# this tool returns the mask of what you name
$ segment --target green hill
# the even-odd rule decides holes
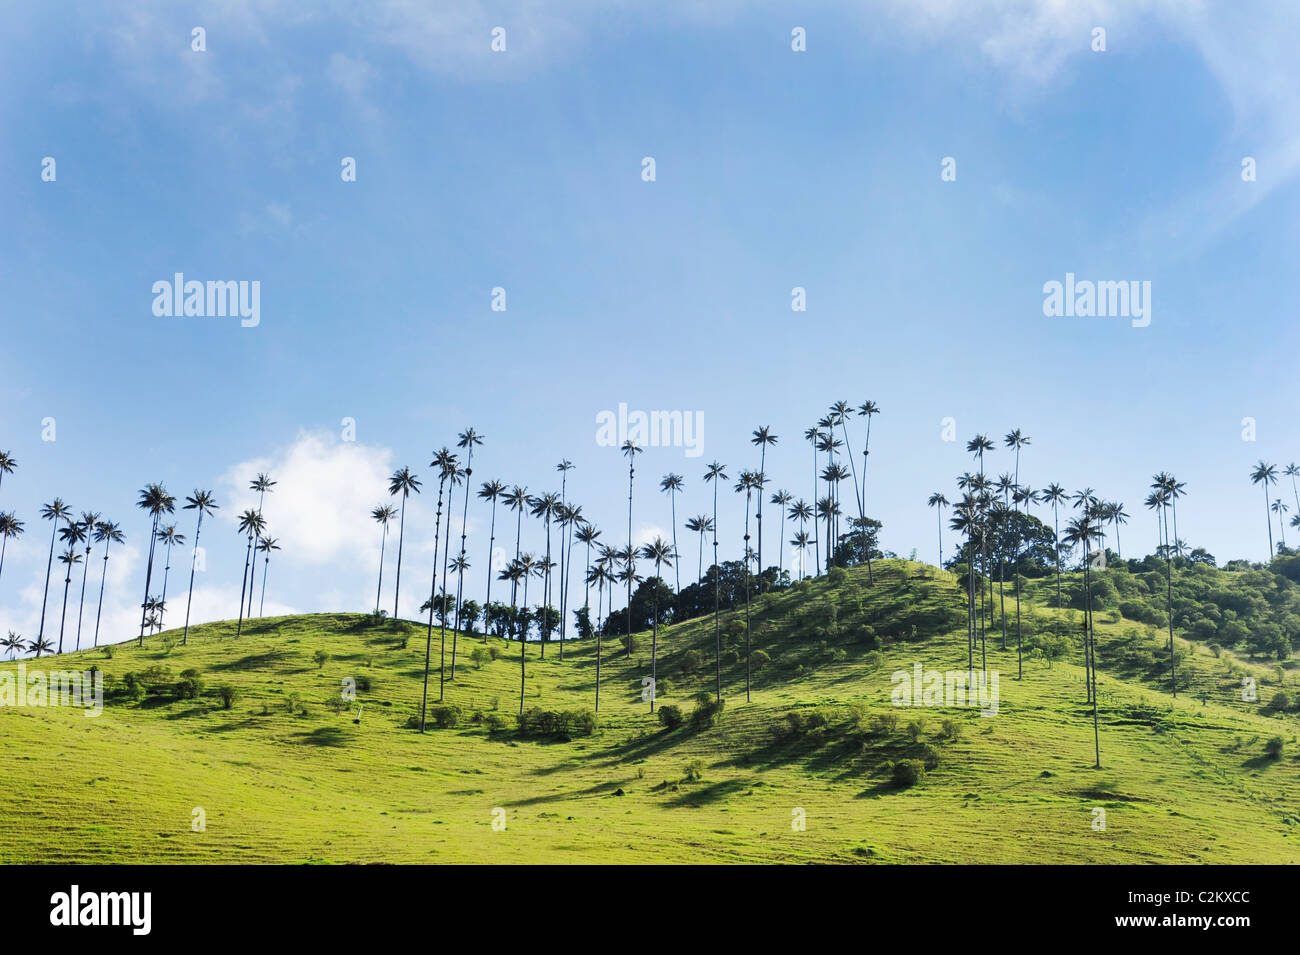
[[[1055,611],[1055,579],[1028,582],[1022,617],[1027,634],[1023,680],[1017,680],[1014,608],[1009,587],[1010,645],[1003,651],[1000,620],[986,633],[987,666],[1000,672],[997,715],[986,717],[971,709],[891,706],[894,671],[966,668],[965,596],[953,574],[895,559],[876,564],[874,585],[854,568],[756,599],[752,615],[753,702],[745,703],[743,610],[723,614],[723,713],[692,718],[696,692],[713,693],[713,618],[660,628],[658,704],[679,706],[685,725],[667,730],[640,697],[650,666],[650,634],[638,634],[630,657],[616,639],[603,640],[601,705],[596,730],[587,736],[581,711],[593,705],[597,646],[589,640],[526,648],[529,732],[519,733],[519,643],[463,636],[443,709],[424,735],[407,725],[420,706],[425,627],[344,613],[254,620],[236,640],[233,622],[196,627],[183,648],[171,632],[107,649],[25,661],[28,668],[103,669],[108,687],[105,711],[95,719],[69,707],[0,707],[5,759],[0,760],[0,862],[964,862],[1288,862],[1300,857],[1300,760],[1296,716],[1268,705],[1280,689],[1294,695],[1294,670],[1179,638],[1180,694],[1168,695],[1166,648],[1145,598],[1125,608],[1098,610],[1102,770],[1094,769],[1092,709],[1085,705],[1078,611]],[[925,770],[914,786],[895,783],[895,763],[915,759]],[[439,631],[435,628],[430,700],[438,698]],[[1258,702],[1242,700],[1242,677],[1257,681]],[[346,680],[356,681],[357,703],[340,696]],[[1225,589],[1240,578],[1207,568]],[[1283,740],[1280,758],[1265,754],[1273,737]],[[227,709],[219,692],[237,692]]]

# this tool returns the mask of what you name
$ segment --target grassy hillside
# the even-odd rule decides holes
[[[1287,862],[1300,857],[1300,752],[1295,715],[1262,708],[1294,671],[1179,640],[1187,686],[1174,701],[1162,680],[1156,627],[1107,611],[1098,612],[1102,770],[1094,769],[1091,711],[1085,704],[1076,611],[1054,611],[1055,581],[1031,584],[1022,618],[1033,638],[1018,682],[1010,589],[1011,649],[1002,651],[1000,624],[987,635],[988,666],[1000,672],[1000,711],[990,718],[971,710],[890,706],[893,670],[965,668],[964,596],[950,573],[896,559],[878,564],[871,587],[863,571],[840,572],[755,601],[753,702],[745,703],[743,611],[723,617],[725,712],[710,726],[692,726],[693,694],[713,687],[713,623],[706,617],[660,630],[660,703],[680,706],[686,725],[666,731],[641,700],[641,680],[649,674],[649,634],[638,635],[630,658],[616,641],[605,639],[598,729],[591,735],[519,736],[519,645],[477,636],[463,640],[445,699],[460,708],[459,725],[420,734],[406,725],[419,706],[425,628],[341,613],[257,620],[236,640],[233,622],[195,627],[183,649],[169,633],[134,644],[39,661],[50,668],[101,668],[109,678],[109,701],[98,719],[68,708],[1,708],[0,862],[142,861],[377,862]],[[591,708],[596,664],[594,641],[528,649],[526,706],[552,711]],[[892,764],[911,757],[931,766],[917,785],[901,789],[892,781]],[[192,669],[203,686],[197,699],[177,698],[176,684]],[[339,695],[348,678],[358,681],[362,718]],[[1242,675],[1258,680],[1259,703],[1241,700]],[[438,630],[434,632],[431,699],[437,700]],[[1283,737],[1281,759],[1265,757],[1266,741]],[[194,809],[205,812],[206,831],[191,830]],[[239,693],[228,709],[218,696],[222,685]],[[1092,828],[1097,807],[1106,809],[1106,831]],[[792,829],[795,810],[804,810],[806,831]],[[492,828],[496,809],[504,810],[505,831]]]

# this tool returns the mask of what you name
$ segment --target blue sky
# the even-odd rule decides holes
[[[1021,474],[1032,485],[1090,486],[1129,509],[1125,554],[1153,546],[1154,520],[1140,507],[1152,472],[1169,469],[1188,485],[1179,534],[1223,559],[1267,552],[1261,493],[1246,478],[1254,461],[1300,458],[1294,375],[1300,88],[1292,46],[1300,14],[1282,4],[946,2],[786,5],[593,4],[418,4],[391,0],[370,4],[45,4],[6,8],[0,39],[0,280],[4,293],[0,442],[20,463],[0,487],[0,505],[27,523],[0,576],[0,627],[36,633],[49,528],[36,509],[54,495],[122,522],[129,544],[109,570],[110,639],[124,638],[140,594],[148,523],[134,505],[137,488],[157,479],[178,495],[213,487],[223,508],[204,534],[209,563],[196,588],[196,619],[233,616],[244,549],[231,524],[256,469],[281,480],[265,516],[284,549],[273,561],[267,610],[364,609],[373,599],[379,533],[365,513],[386,498],[384,477],[406,463],[429,479],[431,452],[469,424],[487,436],[474,476],[558,491],[557,460],[571,458],[570,493],[614,544],[626,536],[626,470],[616,450],[596,444],[596,414],[619,407],[700,413],[704,454],[652,447],[639,459],[635,535],[669,534],[668,500],[653,488],[668,470],[687,476],[678,519],[710,508],[704,464],[758,467],[749,431],[770,424],[781,439],[766,463],[772,485],[811,498],[811,451],[800,435],[836,399],[876,401],[867,510],[884,522],[884,547],[935,559],[935,520],[924,499],[972,466],[964,441],[1020,427],[1033,438]],[[260,281],[262,322],[154,316],[152,284],[178,271],[192,279]],[[1152,321],[1044,317],[1042,284],[1066,276],[1152,282]],[[432,566],[433,496],[428,485],[408,514],[402,613],[414,614]],[[486,568],[486,509],[471,501],[469,529],[475,591]],[[739,555],[742,509],[729,493],[720,520],[724,557]],[[169,596],[174,609],[187,558],[175,557]],[[695,571],[694,548],[680,529],[684,579]],[[941,419],[956,418],[959,442],[941,441]],[[340,180],[342,157],[357,159],[357,182]],[[790,310],[794,286],[807,289],[807,312]],[[489,49],[493,27],[506,28],[506,52]],[[957,181],[940,181],[942,158],[956,159]],[[492,288],[506,289],[507,311],[490,310]],[[1105,53],[1090,49],[1094,26],[1107,29]],[[356,442],[340,440],[342,418],[356,419]],[[792,28],[806,29],[807,51],[791,51]],[[641,180],[644,156],[655,157],[657,181]],[[191,50],[192,28],[206,30],[206,52]],[[1245,156],[1257,161],[1257,181],[1240,178]],[[40,178],[45,156],[56,159],[57,181]],[[1257,441],[1241,440],[1245,417],[1256,419]],[[56,441],[42,441],[44,418],[55,418]]]

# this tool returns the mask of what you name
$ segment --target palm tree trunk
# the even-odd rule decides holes
[[[747,493],[746,518],[746,531],[745,535],[743,561],[746,591],[745,629],[746,649],[746,701],[751,702],[750,669],[750,592],[749,549],[748,545],[749,537],[748,529],[749,503],[749,497]],[[761,489],[759,498],[761,506]]]
[[[151,584],[152,563],[154,558],[157,528],[159,519],[159,515],[155,513],[151,524],[150,545],[147,564],[146,587],[142,607],[142,613],[139,640],[139,645],[143,646],[143,638],[147,613],[147,606]],[[241,589],[241,610],[242,606],[243,594]]]
[[[43,597],[40,626],[38,633],[37,643],[39,644],[43,638],[43,633],[48,595],[48,589],[49,581],[52,569],[52,564],[55,535],[57,531],[58,519],[56,516],[53,521],[53,525],[50,544],[49,553],[47,560],[47,573],[43,593]]]
[[[66,618],[67,599],[71,581],[71,565],[69,564],[68,569],[68,573],[65,579],[65,592],[63,598],[59,635],[58,654],[62,655],[63,649],[63,641]]]
[[[717,511],[717,488],[718,478],[714,477],[713,485],[713,554],[714,560],[712,569],[715,575],[715,612],[714,617],[715,629],[715,699],[719,704],[721,700],[720,689],[721,685],[720,668],[721,649],[720,636],[720,568],[718,564]]]
[[[98,603],[94,639],[94,647],[98,646],[98,635],[102,610],[102,606],[109,552],[110,541],[106,539],[106,546],[102,573],[101,578],[101,586]]]
[[[1269,514],[1268,489],[1269,485],[1267,480],[1260,481],[1264,490],[1266,509],[1266,517],[1268,526],[1269,548],[1269,563],[1271,563],[1275,553],[1271,529],[1271,517]]]
[[[79,603],[78,620],[76,638],[76,646],[75,648],[78,652],[80,648],[80,638],[82,627],[82,619],[84,611],[84,603],[88,574],[89,557],[91,552],[91,547],[87,546],[83,560],[83,579]]]
[[[447,616],[450,614],[445,602],[447,582],[447,568],[449,560],[450,538],[451,523],[450,518],[450,506],[452,490],[448,489],[449,516],[443,550],[442,593],[439,597],[441,605],[440,682],[440,688],[439,703],[443,702],[445,694],[445,640]],[[455,638],[453,629],[453,640]]]
[[[404,510],[408,492],[403,491],[401,511],[399,518],[399,551],[396,570],[393,620],[397,620],[399,616],[398,612],[400,592],[400,573],[403,553],[404,533]],[[435,560],[435,583],[436,581],[436,558]]]
[[[1085,574],[1087,643],[1091,649],[1092,669],[1092,679],[1091,690],[1094,728],[1095,760],[1095,768],[1100,769],[1099,734],[1098,707],[1096,681],[1095,638],[1092,623],[1092,599],[1090,581],[1090,561],[1087,543],[1085,538]]]
[[[242,635],[242,624],[244,617],[244,609],[245,587],[248,576],[249,564],[253,543],[253,536],[250,533],[246,549],[246,563],[243,572],[243,579],[241,583],[241,592],[238,625],[237,626],[237,638]]]
[[[429,601],[429,613],[426,636],[426,652],[422,698],[420,732],[425,733],[429,675],[431,659],[432,624],[437,594],[438,550],[441,537],[441,522],[442,498],[445,476],[440,478],[435,529],[435,551]],[[399,536],[399,568],[401,546]]]
[[[677,538],[677,527],[675,515],[675,499],[676,493],[674,490],[670,495],[671,516],[672,522],[673,547],[675,578],[675,594],[680,594],[680,562],[678,553]]]
[[[658,619],[657,611],[658,601],[658,587],[656,582],[654,589],[654,596],[652,602],[652,611],[653,615],[652,626],[652,672],[651,679],[650,712],[654,712],[657,689],[657,641]],[[657,581],[660,573],[660,562],[656,560],[656,581]]]
[[[490,528],[489,557],[487,563],[487,585],[484,608],[485,615],[491,604],[490,598],[493,573],[493,562],[495,531],[495,512],[497,504],[497,496],[492,496],[492,502]],[[486,629],[488,629],[485,625],[485,643],[487,639]]]
[[[200,535],[203,515],[202,509],[200,507],[197,523],[192,553],[191,572],[187,601],[187,605],[182,645],[186,645],[189,625],[198,544]],[[107,561],[107,545],[106,547],[105,562]],[[102,587],[101,589],[101,603],[102,601]]]
[[[382,578],[383,572],[385,551],[386,547],[387,523],[385,522],[382,528],[381,537],[381,559],[379,567],[379,571],[375,611],[378,615],[382,591]]]
[[[264,616],[264,606],[266,586],[267,574],[269,567],[269,552],[264,561],[264,571],[261,595],[261,599],[259,605],[259,617]]]

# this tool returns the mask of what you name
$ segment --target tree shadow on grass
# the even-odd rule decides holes
[[[505,802],[505,806],[525,806],[576,799],[584,796],[604,794],[613,795],[615,791],[633,782],[632,776],[621,779],[600,783],[582,790],[538,796]]]
[[[344,747],[348,741],[346,735],[340,727],[320,727],[313,731],[293,734],[293,738],[305,745],[311,745],[323,747]]]
[[[254,654],[232,661],[214,664],[211,669],[225,671],[236,671],[261,668],[271,665],[285,662],[295,655],[281,649],[260,654]]]
[[[728,780],[714,783],[692,791],[682,792],[666,804],[671,808],[688,807],[698,808],[711,803],[715,803],[750,787],[751,783],[746,780]]]

